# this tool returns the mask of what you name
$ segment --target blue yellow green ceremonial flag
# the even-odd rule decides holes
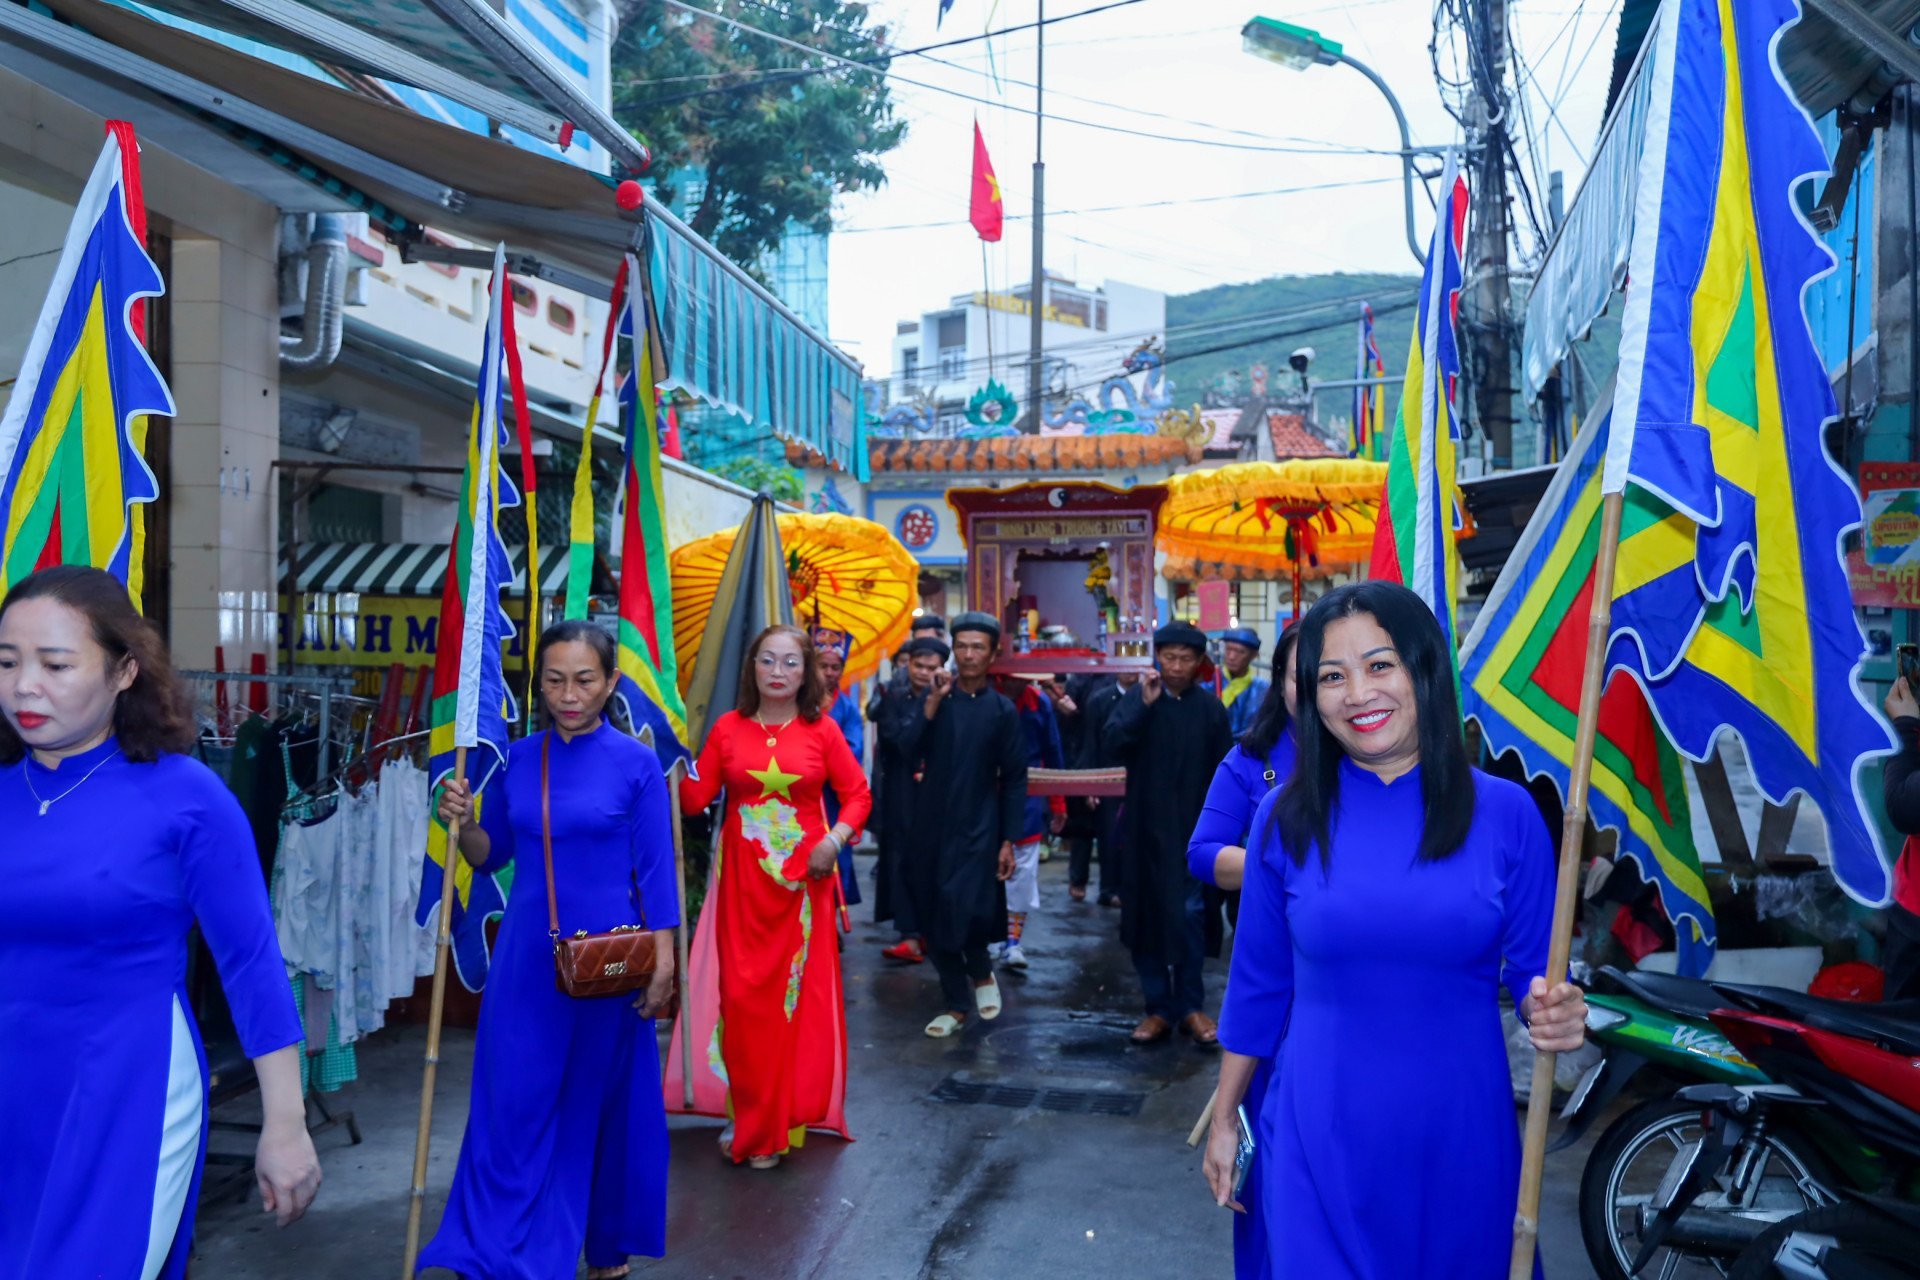
[[[491,304],[477,380],[460,501],[442,597],[431,711],[429,778],[435,790],[452,775],[458,748],[467,748],[466,777],[478,797],[504,765],[510,726],[518,712],[502,668],[502,646],[515,632],[500,600],[512,576],[508,553],[497,528],[501,509],[519,505],[520,499],[500,460],[508,436],[500,414],[504,358],[504,314],[509,287],[503,249],[497,249],[491,287]],[[482,989],[488,968],[485,919],[504,910],[506,886],[491,873],[476,872],[448,846],[448,833],[435,816],[431,824],[417,919],[423,924],[437,921],[448,865],[454,866],[453,959],[461,982],[471,991]]]
[[[589,597],[596,542],[592,475],[593,441],[608,369],[613,355],[620,319],[626,311],[627,264],[623,261],[614,280],[603,342],[602,358],[586,416],[573,483],[569,515],[569,561],[564,618],[586,619],[589,611]]]
[[[1889,888],[1885,854],[1860,792],[1861,771],[1895,744],[1855,683],[1866,648],[1850,599],[1841,539],[1862,518],[1857,492],[1824,448],[1824,426],[1836,416],[1835,400],[1801,305],[1803,290],[1833,263],[1795,204],[1794,188],[1829,169],[1813,125],[1779,74],[1773,52],[1782,31],[1801,17],[1797,0],[1669,0],[1658,16],[1650,65],[1655,74],[1640,165],[1620,359],[1602,484],[1625,501],[1608,661],[1639,679],[1662,726],[1682,753],[1704,760],[1723,729],[1741,737],[1759,790],[1777,803],[1800,791],[1812,798],[1825,821],[1834,877],[1865,904],[1885,903]]]
[[[144,299],[164,293],[162,276],[147,253],[137,147],[131,124],[108,123],[108,136],[81,196],[0,424],[0,594],[37,568],[63,563],[103,568],[125,583],[137,606],[141,603],[144,530],[141,505],[156,499],[158,486],[143,457],[147,414],[174,414],[173,397],[145,348]]]
[[[1385,372],[1374,330],[1374,316],[1369,304],[1362,303],[1359,325],[1358,361],[1354,394],[1354,411],[1349,443],[1349,456],[1375,461],[1382,461],[1385,445],[1385,385],[1370,380],[1384,378]]]
[[[1456,152],[1448,151],[1440,187],[1443,196],[1429,250],[1418,303],[1418,323],[1410,345],[1406,374],[1387,454],[1388,476],[1374,539],[1369,577],[1403,582],[1430,604],[1453,648],[1460,563],[1454,540],[1461,521],[1456,456],[1460,426],[1451,402],[1461,365],[1456,326],[1468,203],[1467,183],[1458,173]]]
[[[1462,708],[1494,756],[1516,752],[1529,777],[1547,776],[1565,798],[1572,771],[1595,567],[1600,543],[1601,479],[1609,432],[1605,414],[1583,428],[1515,546],[1461,649]],[[1616,670],[1603,690],[1588,800],[1588,813],[1599,830],[1617,833],[1616,856],[1633,859],[1656,890],[1679,939],[1679,971],[1698,978],[1711,961],[1716,939],[1715,923],[1693,837],[1683,761],[1653,716],[1644,692],[1629,673]]]
[[[666,367],[650,283],[632,254],[623,267],[628,284],[626,309],[620,321],[620,334],[630,343],[631,363],[618,395],[625,438],[622,463],[621,544],[618,638],[620,681],[615,696],[625,704],[632,731],[655,748],[664,770],[692,757],[686,746],[686,714],[679,683],[672,621],[671,574],[665,533],[658,372]]]

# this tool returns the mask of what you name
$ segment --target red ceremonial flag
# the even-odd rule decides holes
[[[989,158],[980,128],[976,119],[975,128],[970,221],[983,241],[996,242],[1002,238],[1004,212],[1001,191]]]

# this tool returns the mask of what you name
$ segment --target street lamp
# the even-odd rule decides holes
[[[1416,233],[1413,191],[1414,176],[1413,150],[1408,123],[1399,101],[1384,80],[1368,66],[1344,52],[1341,45],[1310,29],[1271,18],[1254,17],[1241,30],[1244,51],[1293,70],[1304,70],[1316,65],[1344,64],[1360,72],[1380,90],[1393,110],[1400,134],[1407,243],[1424,270],[1426,256]]]

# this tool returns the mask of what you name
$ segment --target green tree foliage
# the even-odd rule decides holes
[[[686,218],[695,231],[749,270],[778,245],[793,223],[823,234],[830,230],[833,201],[841,194],[879,188],[886,180],[881,158],[901,142],[907,126],[897,118],[885,78],[843,65],[815,74],[787,74],[833,65],[830,60],[672,8],[659,0],[620,0],[620,28],[613,52],[614,108],[617,118],[647,142],[653,153],[655,194],[668,203],[692,198]],[[849,59],[873,59],[883,48],[883,30],[870,25],[868,6],[843,0],[707,0],[737,21]],[[704,189],[681,192],[676,185],[703,173]]]
[[[751,457],[742,457],[714,468],[712,473],[755,492],[765,492],[777,499],[798,505],[804,501],[804,487],[800,473],[788,466]]]
[[[1175,402],[1181,406],[1202,399],[1223,375],[1236,376],[1241,394],[1247,394],[1251,367],[1264,362],[1272,391],[1297,383],[1287,361],[1291,352],[1306,345],[1316,349],[1311,375],[1324,379],[1353,378],[1357,365],[1359,302],[1370,302],[1376,313],[1375,337],[1389,377],[1403,376],[1416,312],[1407,303],[1418,294],[1419,277],[1387,274],[1334,273],[1322,275],[1277,277],[1245,284],[1223,286],[1167,298],[1169,331],[1167,374],[1176,383]],[[1315,412],[1322,421],[1351,415],[1351,391],[1322,392]],[[1187,327],[1244,319],[1248,323],[1229,329],[1198,329]],[[1397,385],[1390,387],[1387,408],[1389,423],[1400,394]]]

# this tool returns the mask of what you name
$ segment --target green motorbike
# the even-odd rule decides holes
[[[1734,1256],[1763,1226],[1838,1200],[1836,1161],[1851,1159],[1846,1143],[1801,1125],[1764,1128],[1733,1154],[1684,1213],[1685,1228],[1634,1272],[1644,1235],[1656,1215],[1652,1207],[1677,1153],[1704,1138],[1702,1105],[1673,1096],[1677,1088],[1704,1083],[1766,1089],[1773,1083],[1708,1020],[1726,1001],[1703,981],[1644,971],[1624,972],[1608,967],[1597,970],[1588,991],[1587,1037],[1606,1056],[1586,1072],[1562,1113],[1569,1124],[1552,1148],[1559,1150],[1580,1141],[1632,1081],[1654,1079],[1656,1094],[1612,1120],[1595,1144],[1583,1172],[1579,1206],[1583,1241],[1596,1272],[1606,1280],[1627,1280],[1635,1274],[1669,1280],[1716,1280],[1729,1272]]]

